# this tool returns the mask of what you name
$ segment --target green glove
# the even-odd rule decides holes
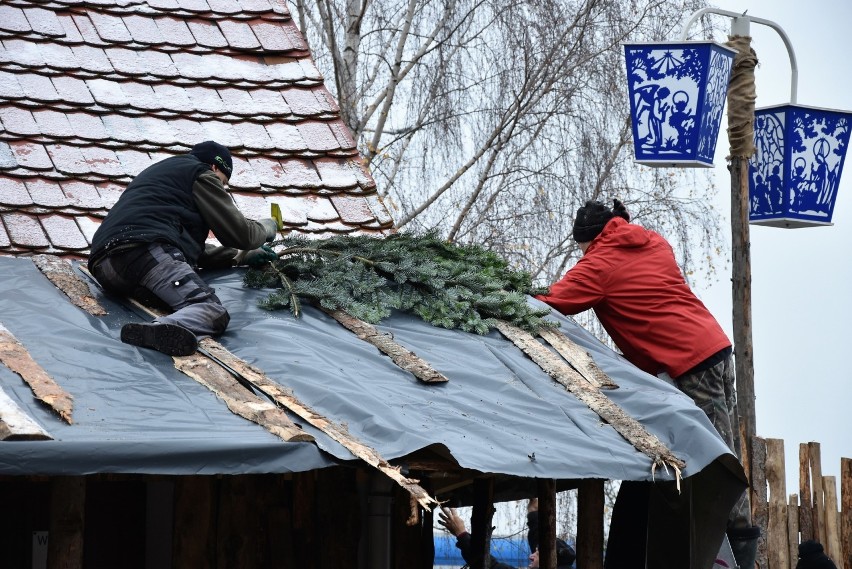
[[[258,267],[267,263],[278,259],[278,256],[272,248],[268,245],[262,245],[260,248],[248,251],[242,260],[242,263],[251,267]]]

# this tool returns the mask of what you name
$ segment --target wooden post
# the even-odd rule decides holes
[[[539,558],[539,567],[543,569],[556,569],[557,565],[556,550],[556,500],[555,481],[551,479],[537,479],[539,532],[538,540]]]
[[[86,479],[82,476],[54,477],[51,483],[51,494],[47,568],[52,569],[82,569],[83,565],[85,516]]]
[[[823,544],[826,542],[824,510],[824,493],[822,485],[823,481],[821,466],[821,450],[820,443],[816,442],[808,442],[810,462],[813,498],[813,508],[812,512],[813,526],[813,539]]]
[[[768,553],[769,569],[787,569],[789,565],[787,534],[786,489],[784,460],[784,444],[782,439],[766,439],[767,448],[766,475],[769,488],[769,521],[767,547]]]
[[[172,567],[216,567],[216,521],[218,517],[216,497],[220,479],[213,476],[178,476],[175,481],[174,498],[174,529],[172,559]]]
[[[789,494],[787,517],[788,549],[788,569],[795,569],[797,564],[799,535],[799,506],[797,494]]]
[[[824,546],[826,554],[834,560],[840,560],[842,556],[838,523],[837,507],[838,508],[836,485],[836,478],[833,476],[823,476],[823,485],[825,500],[825,519],[826,539]]]
[[[752,449],[751,494],[752,523],[762,529],[762,534],[758,541],[758,548],[756,560],[756,566],[762,568],[768,568],[768,554],[767,550],[769,519],[766,476],[767,444],[765,440],[759,437],[752,437]]]
[[[473,485],[473,507],[471,521],[471,547],[472,561],[469,569],[487,569],[490,552],[490,537],[493,512],[493,478],[475,478]]]
[[[848,458],[841,458],[841,530],[842,558],[837,561],[838,568],[852,569],[852,459]]]
[[[604,480],[589,479],[580,481],[578,491],[577,552],[577,566],[586,569],[603,569],[603,554]]]
[[[805,541],[814,539],[813,522],[813,508],[810,475],[810,466],[808,447],[804,442],[799,445],[799,527],[801,534],[801,541]]]

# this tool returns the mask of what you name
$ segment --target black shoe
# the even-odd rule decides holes
[[[121,341],[128,344],[154,349],[163,353],[173,356],[185,356],[193,354],[197,350],[198,344],[196,336],[189,330],[179,325],[162,323],[131,323],[123,326],[121,330]]]

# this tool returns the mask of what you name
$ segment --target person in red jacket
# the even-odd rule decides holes
[[[536,297],[564,314],[574,315],[592,308],[607,332],[628,361],[649,374],[671,380],[703,410],[733,453],[741,458],[731,342],[715,318],[689,287],[677,263],[672,247],[661,235],[630,222],[630,216],[623,204],[616,198],[611,209],[598,201],[589,201],[578,210],[573,228],[573,236],[584,256],[545,294]],[[750,510],[746,493],[731,513],[731,528],[750,529]]]

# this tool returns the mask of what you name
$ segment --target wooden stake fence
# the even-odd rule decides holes
[[[756,451],[751,456],[752,476],[751,498],[754,521],[763,528],[756,565],[760,569],[795,569],[799,543],[811,539],[818,541],[823,545],[825,552],[840,569],[852,569],[852,458],[842,458],[840,468],[840,491],[838,495],[837,476],[822,476],[820,443],[814,442],[799,445],[799,494],[786,495],[784,455],[784,441],[779,439],[764,439],[754,436],[752,448]]]

